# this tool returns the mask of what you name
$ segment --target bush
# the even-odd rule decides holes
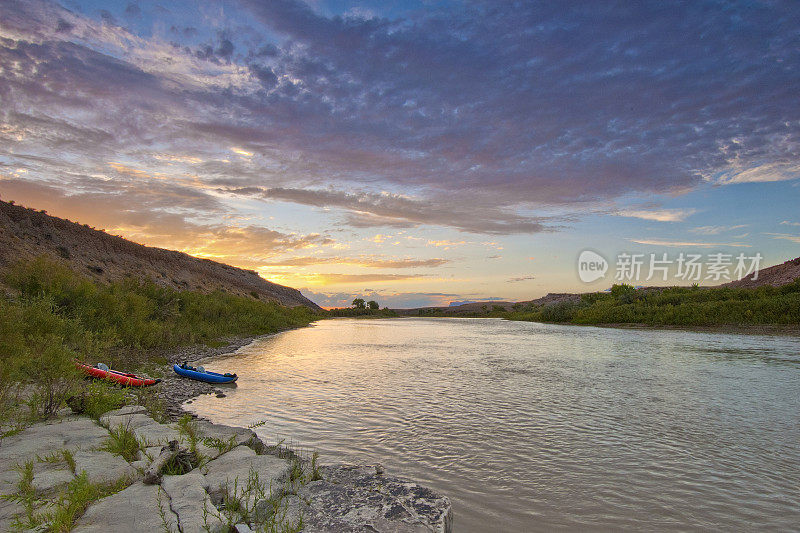
[[[109,411],[122,407],[125,403],[125,395],[122,390],[115,388],[111,385],[100,381],[94,381],[85,385],[79,392],[68,398],[67,403],[72,410],[77,414],[85,414],[95,419],[99,419],[104,414]]]
[[[29,402],[38,417],[49,417],[77,390],[78,374],[74,364],[75,359],[96,362],[101,360],[114,367],[135,371],[151,360],[157,360],[163,351],[181,345],[214,342],[222,337],[266,334],[306,324],[321,317],[306,307],[288,308],[277,304],[221,292],[206,294],[160,287],[151,281],[132,279],[106,284],[90,280],[45,256],[14,264],[4,277],[5,284],[18,292],[14,299],[0,296],[0,421],[7,418],[21,385],[29,385],[34,390]],[[84,394],[83,405],[75,405],[93,416],[99,416],[100,410],[118,403],[119,397],[107,389],[95,388],[92,394]]]
[[[771,324],[780,325],[800,323],[800,279],[792,283],[777,287],[765,286],[753,289],[721,287],[715,288],[679,287],[660,289],[637,290],[628,285],[614,285],[609,293],[595,293],[583,295],[580,304],[555,304],[525,312],[510,313],[507,318],[519,320],[589,324],[633,323],[655,325],[703,326],[708,325],[750,325]]]

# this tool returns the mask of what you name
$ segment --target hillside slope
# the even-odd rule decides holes
[[[76,223],[23,207],[0,201],[0,271],[18,260],[45,254],[61,259],[75,271],[84,273],[100,281],[112,281],[132,277],[150,278],[158,284],[181,290],[208,292],[220,290],[237,295],[275,301],[290,307],[302,305],[315,310],[321,309],[295,289],[266,281],[254,271],[242,269],[205,259],[196,258],[180,252],[145,246]]]
[[[727,283],[721,286],[743,288],[754,288],[766,285],[779,286],[790,283],[796,279],[800,278],[800,257],[760,270],[756,280],[753,279],[754,275],[752,274],[740,280]]]

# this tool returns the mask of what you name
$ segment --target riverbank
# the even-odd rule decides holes
[[[175,420],[186,414],[182,407],[182,403],[204,394],[215,394],[219,396],[224,396],[226,388],[220,386],[180,377],[172,370],[172,365],[184,362],[192,363],[203,359],[230,354],[259,338],[267,337],[278,333],[273,333],[259,336],[232,337],[220,340],[217,344],[225,343],[221,345],[212,347],[205,345],[186,346],[166,353],[164,357],[168,363],[163,367],[162,381],[155,393],[163,403],[165,413],[170,419]]]
[[[149,416],[146,407],[133,405],[105,413],[95,420],[62,409],[54,420],[37,423],[4,439],[0,455],[0,530],[48,530],[87,533],[111,531],[223,532],[282,531],[425,531],[447,533],[452,530],[452,517],[449,499],[412,482],[386,475],[381,466],[316,465],[316,458],[301,457],[289,449],[264,444],[252,430],[185,418],[174,424],[161,424]]]

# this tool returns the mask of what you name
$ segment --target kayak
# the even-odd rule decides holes
[[[126,386],[135,387],[141,387],[154,385],[160,382],[160,379],[153,379],[141,377],[134,374],[121,372],[115,370],[93,367],[76,361],[76,366],[82,371],[88,375],[95,378],[104,379]]]
[[[199,369],[189,366],[184,363],[184,365],[173,364],[173,368],[176,373],[181,376],[209,383],[216,383],[220,384],[227,383],[234,383],[239,377],[235,374],[221,374],[205,370],[201,366]]]

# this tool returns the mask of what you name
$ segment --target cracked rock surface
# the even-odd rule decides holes
[[[310,463],[279,447],[267,447],[252,430],[225,426],[200,420],[194,422],[196,440],[180,432],[177,425],[161,424],[149,417],[142,406],[129,406],[104,414],[99,423],[85,417],[69,415],[51,422],[39,423],[0,441],[0,494],[15,494],[27,463],[30,477],[29,489],[35,497],[34,513],[56,509],[71,481],[85,472],[89,483],[105,489],[108,495],[89,504],[72,530],[80,533],[173,531],[178,532],[281,531],[336,532],[367,531],[391,533],[412,532],[451,532],[452,516],[449,499],[415,483],[386,475],[380,466],[324,466],[314,471]],[[181,448],[194,448],[201,457],[198,465],[182,475],[164,473],[159,484],[147,485],[141,481],[143,472],[169,440],[178,440]],[[110,437],[109,430],[121,425],[136,436],[142,449],[133,463],[103,449]],[[18,520],[24,520],[25,508],[19,501],[0,500],[0,531],[12,530]]]

